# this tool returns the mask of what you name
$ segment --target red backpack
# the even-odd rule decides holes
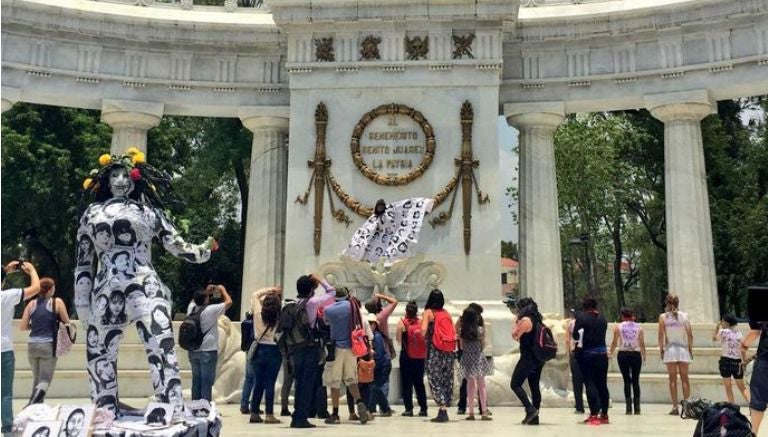
[[[409,319],[403,318],[402,321],[406,328],[405,337],[405,347],[406,355],[411,359],[425,359],[427,355],[427,348],[426,341],[421,329],[421,321],[418,319]]]
[[[450,316],[445,310],[433,310],[434,314],[434,329],[432,339],[433,345],[439,350],[445,352],[454,352],[456,349],[457,340],[454,326]]]

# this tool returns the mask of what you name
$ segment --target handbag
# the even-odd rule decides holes
[[[260,335],[258,339],[252,342],[247,352],[247,361],[251,361],[255,356],[259,343],[261,340],[270,329],[274,329],[272,327],[268,327],[270,328],[265,329],[263,333]]]
[[[350,331],[351,349],[354,356],[360,358],[369,354],[368,339],[362,326],[362,322],[360,319],[360,311],[354,301],[350,301],[351,310],[350,319]]]
[[[54,296],[54,311],[57,315],[56,324],[56,336],[53,347],[55,357],[61,357],[70,352],[75,341],[77,332],[76,325],[63,323],[62,322],[56,310],[56,299]]]
[[[358,383],[364,384],[373,382],[374,378],[375,362],[373,359],[367,360],[363,359],[359,359],[357,363],[358,375]]]

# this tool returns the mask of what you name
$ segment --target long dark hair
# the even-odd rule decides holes
[[[463,311],[461,318],[461,339],[467,341],[475,341],[479,339],[479,315],[477,311],[471,308],[468,308]]]
[[[519,319],[526,317],[530,318],[534,322],[540,322],[544,319],[539,311],[537,303],[533,299],[528,297],[525,297],[516,302],[516,306],[518,311],[517,314]]]
[[[267,329],[276,327],[281,311],[281,298],[274,294],[269,294],[264,297],[264,299],[262,303],[261,316],[263,323],[266,325]]]
[[[425,305],[425,310],[429,309],[430,310],[442,310],[445,302],[443,294],[440,289],[433,289],[430,293],[428,297],[427,301]]]
[[[407,303],[405,311],[405,318],[410,319],[417,319],[418,315],[418,305],[415,300],[412,300]]]

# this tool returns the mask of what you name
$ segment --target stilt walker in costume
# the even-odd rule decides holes
[[[78,245],[77,264],[75,271],[75,303],[84,331],[88,332],[87,361],[92,401],[99,407],[105,407],[119,414],[117,351],[125,328],[134,321],[147,352],[148,368],[163,374],[152,378],[156,400],[174,404],[177,412],[183,408],[179,370],[171,324],[171,293],[160,280],[151,262],[150,251],[152,240],[156,238],[168,252],[189,262],[205,263],[218,245],[211,236],[202,244],[196,245],[185,242],[161,208],[164,202],[173,201],[169,175],[146,164],[143,153],[132,147],[125,156],[102,155],[99,159],[100,169],[92,171],[92,176],[85,181],[81,206],[89,205],[81,216],[77,236]]]

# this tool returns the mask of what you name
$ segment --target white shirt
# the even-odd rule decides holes
[[[13,332],[13,318],[16,305],[22,302],[23,298],[23,289],[19,288],[3,290],[0,295],[2,299],[0,310],[0,317],[2,340],[1,352],[13,351],[13,340],[12,336]]]
[[[733,359],[741,359],[741,342],[743,339],[743,334],[739,331],[731,329],[720,329],[717,335],[722,346],[722,351],[721,356]]]
[[[218,318],[225,313],[226,309],[224,303],[220,303],[218,304],[210,304],[205,307],[200,315],[200,325],[201,329],[204,334],[203,340],[198,351],[218,351]],[[196,306],[193,300],[188,307],[187,315],[189,315]]]

